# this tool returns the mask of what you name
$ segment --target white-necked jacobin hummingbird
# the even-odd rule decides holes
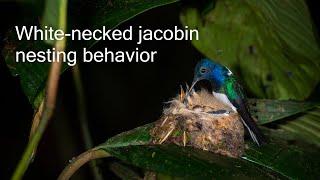
[[[233,111],[238,112],[241,117],[241,120],[244,125],[245,126],[254,142],[258,144],[259,146],[265,142],[263,135],[257,126],[250,113],[247,105],[246,98],[243,92],[241,85],[237,81],[235,77],[231,71],[226,67],[211,60],[207,59],[202,59],[195,67],[194,77],[189,93],[193,89],[194,85],[201,80],[207,80],[211,83],[213,90],[213,95],[220,101],[226,105],[232,108]]]

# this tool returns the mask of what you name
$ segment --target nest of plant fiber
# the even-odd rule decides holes
[[[153,138],[153,144],[173,143],[182,146],[189,146],[216,153],[227,156],[236,158],[242,155],[244,151],[244,128],[240,120],[240,116],[229,107],[225,105],[215,98],[212,94],[205,90],[203,90],[196,92],[192,92],[188,98],[185,98],[185,93],[181,89],[181,94],[169,102],[169,106],[164,109],[162,117],[155,123],[155,127],[151,131],[151,135]]]

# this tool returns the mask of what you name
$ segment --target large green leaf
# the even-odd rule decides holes
[[[43,99],[44,93],[45,81],[48,75],[48,72],[50,65],[49,63],[31,63],[15,62],[15,55],[16,51],[25,51],[23,52],[32,51],[39,51],[50,47],[49,45],[41,41],[37,42],[23,41],[11,40],[16,38],[11,35],[5,45],[2,52],[6,61],[7,65],[10,70],[12,75],[19,77],[21,86],[30,103],[36,108],[40,105],[41,100]]]
[[[250,145],[248,149],[246,149],[244,156],[241,158],[249,161],[253,163],[270,169],[283,175],[291,179],[315,179],[319,176],[320,164],[320,159],[318,158],[320,154],[319,149],[305,144],[299,145],[291,144],[291,145],[281,139],[276,139],[272,137],[275,136],[279,137],[279,135],[273,134],[268,134],[264,133],[269,137],[270,141],[268,144],[260,148]],[[281,135],[287,135],[282,133]]]
[[[299,139],[316,145],[320,148],[320,138],[319,134],[320,130],[320,112],[319,103],[311,102],[303,102],[283,100],[254,99],[249,99],[249,105],[252,115],[257,119],[259,124],[265,124],[273,122],[278,120],[283,119],[277,126],[282,129],[278,131],[285,130],[293,136],[293,139]]]
[[[89,7],[85,6],[86,9],[95,10],[95,14],[87,15],[87,21],[90,22],[89,27],[93,29],[97,28],[101,28],[101,26],[105,26],[108,28],[113,28],[117,26],[123,22],[128,20],[134,17],[139,14],[156,7],[161,6],[179,1],[177,0],[151,0],[153,1],[147,0],[111,0],[107,1],[103,0],[96,0],[89,3]],[[85,45],[93,46],[97,41],[92,40]],[[103,6],[103,8],[100,7]]]
[[[155,7],[172,3],[178,0],[155,0],[151,1],[141,0],[134,0],[126,1],[122,0],[108,1],[96,0],[98,1],[89,1],[81,2],[81,5],[74,3],[75,5],[79,5],[79,7],[72,6],[70,9],[74,11],[69,13],[70,17],[67,18],[70,19],[68,27],[73,27],[84,26],[85,28],[92,27],[97,28],[105,25],[108,28],[112,28],[142,12]],[[17,63],[15,60],[15,52],[19,50],[24,51],[38,51],[50,48],[45,42],[39,41],[18,41],[16,35],[14,28],[8,32],[6,40],[5,47],[2,52],[9,68],[14,76],[19,76],[22,88],[27,97],[34,108],[37,108],[43,97],[43,90],[47,76],[50,63]],[[51,26],[55,29],[57,29],[59,21],[59,8],[60,1],[51,0],[47,0],[45,6],[44,15],[41,19],[41,26]],[[28,14],[26,19],[21,24],[39,25],[39,14]],[[79,14],[78,9],[91,8],[91,13],[83,14]],[[77,47],[76,43],[68,42],[68,46],[72,46]],[[94,42],[88,42],[92,44],[85,44],[88,46],[92,46]],[[54,41],[48,41],[46,42],[52,45]],[[34,1],[34,6],[37,6],[38,1]],[[86,18],[88,18],[88,24],[84,23]],[[64,71],[68,66],[64,66]],[[33,6],[29,8],[34,8]]]
[[[250,108],[251,114],[257,119],[259,124],[265,124],[297,114],[314,108],[320,104],[320,103],[310,102],[303,102],[286,100],[282,100],[260,99],[249,99],[248,101]]]
[[[21,51],[25,52],[32,51],[36,52],[40,51],[44,51],[47,49],[51,49],[51,45],[53,45],[54,41],[29,41],[25,39],[19,40],[16,34],[15,27],[7,33],[6,43],[2,52],[5,58],[7,64],[13,76],[19,76],[20,80],[21,86],[29,101],[33,106],[35,108],[37,108],[44,96],[45,81],[48,75],[48,71],[50,67],[50,63],[41,63],[33,62],[35,63],[25,62],[16,62],[16,52]],[[41,23],[42,27],[43,26],[53,27],[54,29],[58,29],[58,27],[66,27],[60,23],[65,23],[61,17],[65,16],[61,13],[67,13],[65,12],[61,12],[61,1],[67,1],[65,0],[47,0],[46,2],[45,9]],[[28,18],[22,20],[21,24],[16,25],[21,29],[23,25],[28,29],[31,25],[39,25],[37,12],[35,11],[26,10],[27,15],[28,13]],[[26,7],[31,5],[29,3],[40,6],[40,2],[36,1],[32,2],[27,1]],[[62,72],[66,69],[66,66],[63,66]],[[34,7],[30,7],[26,9],[33,8]]]
[[[242,0],[238,1],[228,0],[217,0],[214,9],[202,16],[197,9],[191,8],[186,9],[181,15],[181,19],[182,23],[190,28],[198,28],[200,39],[192,41],[193,45],[206,56],[222,63],[234,70],[241,76],[247,89],[259,97],[277,99],[304,99],[309,96],[315,86],[319,82],[320,74],[320,51],[314,33],[307,6],[303,0],[283,1],[271,0],[267,1],[253,0]]]
[[[230,158],[207,152],[191,148],[187,148],[170,145],[149,145],[151,138],[149,132],[154,124],[149,124],[118,135],[97,147],[110,153],[114,156],[126,162],[142,168],[153,171],[189,179],[219,179],[223,178],[236,179],[250,178],[263,179],[284,179],[285,177],[293,179],[314,179],[320,176],[320,159],[314,158],[320,155],[317,149],[308,148],[305,146],[290,145],[283,140],[272,138],[273,134],[267,134],[270,139],[270,143],[262,147],[258,147],[251,143],[249,143],[244,155],[239,159]]]
[[[295,139],[298,139],[306,141],[315,144],[319,147],[320,147],[320,118],[320,109],[319,107],[317,108],[306,112],[294,119],[288,118],[288,120],[284,123],[280,123],[279,127],[285,131],[286,131],[293,134],[291,135],[294,135]]]
[[[281,175],[273,174],[268,171],[264,171],[250,162],[237,159],[233,159],[202,151],[190,148],[183,148],[172,145],[160,145],[152,146],[146,145],[144,146],[131,146],[115,148],[109,148],[105,145],[103,148],[114,156],[124,161],[145,169],[189,179],[220,179],[225,178],[240,179],[252,177],[259,179],[270,179],[271,176],[274,180]]]

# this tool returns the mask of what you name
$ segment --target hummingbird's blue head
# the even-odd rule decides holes
[[[194,77],[192,85],[193,87],[198,81],[203,80],[207,80],[215,87],[213,88],[217,88],[221,87],[228,76],[230,76],[232,73],[229,69],[224,66],[223,66],[220,64],[208,59],[203,59],[199,62],[198,62],[195,68]]]

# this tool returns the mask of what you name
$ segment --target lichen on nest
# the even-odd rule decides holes
[[[232,109],[219,101],[211,94],[207,91],[202,89],[201,91],[195,92],[193,91],[189,97],[185,99],[185,94],[182,89],[181,92],[176,98],[169,102],[169,106],[163,110],[163,115],[155,124],[155,126],[150,133],[153,138],[152,144],[174,143],[180,146],[189,146],[231,157],[240,157],[244,151],[244,128],[241,122],[240,117],[237,112],[232,111]]]

